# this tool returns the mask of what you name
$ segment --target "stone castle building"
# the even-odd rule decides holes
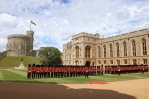
[[[6,47],[7,52],[7,56],[32,56],[33,52],[33,43],[34,39],[33,35],[34,37],[34,32],[32,31],[26,31],[26,35],[18,34],[9,35],[8,38],[7,49]]]
[[[73,36],[72,37],[71,41],[63,45],[63,64],[66,65],[83,65],[88,61],[89,61],[91,65],[119,65],[141,64],[148,64],[149,66],[149,29],[143,29],[141,30],[135,31],[124,34],[119,35],[111,37],[105,38],[101,38],[99,34],[91,34],[82,32]]]

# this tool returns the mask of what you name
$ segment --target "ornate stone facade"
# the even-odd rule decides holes
[[[26,35],[18,34],[9,35],[8,37],[7,50],[7,56],[28,56],[26,55],[32,56],[33,48],[33,44],[34,38],[33,40],[34,32],[32,31],[28,31],[27,30]]]
[[[99,34],[93,34],[85,33],[83,32],[73,36],[72,37],[71,41],[66,44],[64,44],[63,49],[63,64],[66,65],[83,65],[88,61],[90,61],[91,65],[116,65],[121,64],[119,65],[138,64],[148,64],[149,66],[149,29],[143,29],[141,30],[135,31],[119,35],[111,37],[105,38],[101,38]]]

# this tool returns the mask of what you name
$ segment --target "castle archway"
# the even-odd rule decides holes
[[[89,67],[90,65],[90,61],[88,59],[85,63],[85,66]]]
[[[79,61],[77,60],[75,62],[77,66],[79,63]]]

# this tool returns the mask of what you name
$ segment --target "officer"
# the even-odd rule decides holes
[[[121,69],[120,66],[116,67],[118,68],[118,75],[122,74],[121,73]]]
[[[142,64],[142,74],[144,74],[145,68]]]
[[[32,77],[34,80],[36,72],[36,68],[35,64],[32,64]]]
[[[88,78],[89,74],[89,68],[87,66],[83,69],[85,69],[85,78]]]
[[[32,70],[31,65],[32,64],[28,64],[27,74],[27,78],[30,79],[31,79]]]

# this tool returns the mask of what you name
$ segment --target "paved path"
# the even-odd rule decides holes
[[[149,99],[149,78],[145,79],[133,80],[125,81],[111,82],[108,84],[97,85],[93,84],[55,84],[37,83],[28,83],[10,82],[0,82],[0,99]]]

